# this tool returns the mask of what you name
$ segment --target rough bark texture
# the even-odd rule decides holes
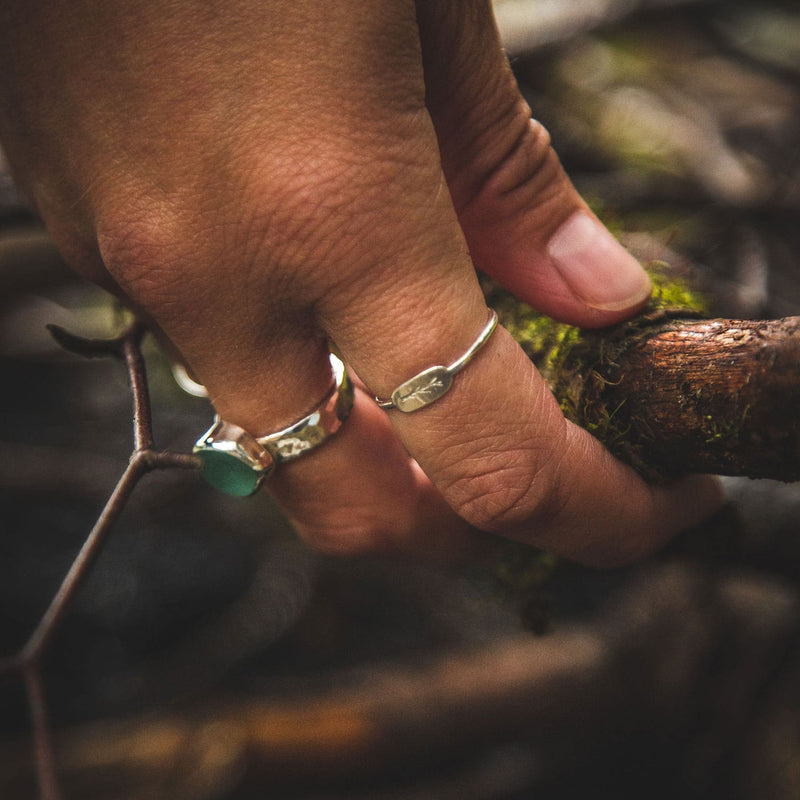
[[[791,481],[800,480],[800,317],[761,321],[747,320],[699,319],[690,309],[664,307],[658,294],[652,306],[640,317],[609,330],[583,331],[546,320],[500,293],[490,293],[490,302],[498,307],[502,322],[513,332],[545,376],[568,417],[597,436],[614,453],[650,477],[668,477],[691,472],[746,476]]]
[[[649,464],[663,473],[698,472],[736,475],[792,481],[800,479],[800,317],[769,321],[715,320],[669,320],[637,331],[599,375],[604,379],[597,399],[602,405],[599,414],[616,412],[616,430],[620,433],[614,449],[632,463]]]

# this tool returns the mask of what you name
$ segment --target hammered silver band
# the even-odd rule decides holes
[[[193,451],[204,459],[203,473],[207,480],[221,490],[236,495],[252,494],[277,464],[295,459],[322,444],[340,429],[352,410],[354,399],[354,387],[341,360],[333,353],[329,357],[333,378],[332,386],[318,405],[308,414],[285,429],[258,438],[237,425],[224,421],[217,415],[212,426],[196,443]]]
[[[396,409],[405,413],[410,413],[430,405],[448,392],[452,385],[454,376],[464,368],[487,342],[497,326],[497,316],[496,311],[489,309],[490,316],[489,320],[469,349],[459,358],[448,366],[432,366],[400,384],[393,392],[389,400],[375,396],[376,403],[383,409]]]
[[[334,379],[333,385],[321,403],[310,413],[292,425],[280,431],[261,437],[256,437],[256,442],[267,450],[277,463],[289,461],[318,446],[340,429],[352,409],[354,397],[354,391],[343,362],[332,352],[329,356]]]

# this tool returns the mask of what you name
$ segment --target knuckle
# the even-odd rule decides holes
[[[180,300],[208,301],[214,285],[227,269],[231,284],[265,296],[271,308],[282,313],[293,303],[307,311],[340,287],[347,287],[362,274],[365,258],[391,266],[398,248],[417,235],[422,222],[429,217],[430,201],[441,189],[434,136],[424,112],[413,106],[394,114],[392,134],[366,126],[356,137],[334,130],[313,132],[304,137],[278,137],[267,146],[246,136],[232,145],[224,165],[209,182],[185,182],[183,173],[168,174],[162,183],[172,190],[162,189],[152,177],[123,178],[102,186],[97,192],[95,234],[102,264],[126,294],[155,317],[177,314]],[[419,147],[425,135],[431,147]],[[387,219],[386,208],[399,212]]]
[[[396,230],[399,219],[386,219],[386,208],[394,207],[411,215],[426,184],[439,188],[438,176],[431,167],[437,164],[434,151],[419,147],[418,124],[401,121],[397,123],[403,134],[379,135],[369,130],[357,137],[336,134],[316,135],[310,140],[275,145],[265,152],[244,155],[245,202],[253,224],[261,229],[272,250],[284,253],[287,260],[305,264],[329,265],[333,261],[344,261],[354,253],[368,249],[380,252],[377,247],[366,247],[376,241],[384,248],[396,239],[388,230]]]
[[[547,529],[563,506],[554,451],[531,448],[501,453],[494,458],[481,457],[480,465],[473,461],[467,472],[448,488],[447,494],[461,516],[477,528],[493,533],[510,534],[523,529],[527,531]]]
[[[137,199],[126,198],[104,205],[102,215],[97,222],[96,232],[99,254],[107,270],[128,295],[151,313],[162,315],[168,312],[171,305],[181,296],[186,297],[188,288],[186,279],[189,266],[196,261],[192,238],[182,223],[177,208],[169,204],[156,202],[150,198],[142,197]]]
[[[493,220],[504,219],[530,209],[544,207],[558,199],[570,184],[552,144],[550,134],[543,125],[527,116],[522,119],[518,113],[501,137],[500,146],[495,149],[492,161],[480,176],[479,182],[474,186],[460,213],[467,215],[478,215],[484,219],[488,213]]]

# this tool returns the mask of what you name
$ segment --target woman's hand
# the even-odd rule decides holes
[[[586,562],[609,565],[637,558],[708,513],[719,500],[714,482],[695,478],[669,488],[651,488],[583,431],[566,421],[538,373],[505,330],[497,330],[443,398],[412,414],[381,410],[373,401],[428,366],[452,362],[470,346],[487,320],[475,266],[545,313],[582,326],[603,326],[632,314],[646,302],[651,285],[641,268],[596,220],[564,175],[544,129],[531,118],[501,49],[488,0],[228,0],[10,0],[0,32],[0,134],[10,160],[66,258],[79,272],[104,285],[152,321],[207,389],[219,415],[258,436],[283,428],[313,408],[329,386],[328,341],[333,341],[363,384],[346,425],[324,446],[276,469],[267,483],[302,535],[329,552],[389,548],[451,552],[471,538],[474,528],[521,539]]]

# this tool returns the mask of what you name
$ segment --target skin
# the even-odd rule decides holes
[[[371,401],[429,365],[448,363],[468,349],[488,315],[474,270],[477,265],[524,300],[559,319],[586,326],[608,325],[635,312],[647,298],[621,296],[600,304],[582,299],[548,255],[548,242],[576,212],[590,213],[562,171],[547,135],[521,97],[501,48],[488,3],[481,0],[331,0],[323,4],[305,0],[10,0],[0,30],[0,136],[18,180],[32,198],[64,256],[78,272],[111,290],[147,318],[207,389],[219,414],[259,436],[281,428],[305,414],[328,388],[327,341],[333,340],[363,385],[348,423],[327,445],[277,470],[268,485],[300,533],[319,549],[336,552],[390,549],[450,556],[474,545],[477,530],[525,540],[587,563],[606,565],[638,559],[710,512],[720,500],[715,482],[694,478],[669,487],[651,488],[583,431],[565,421],[544,382],[509,335],[499,328],[443,399],[413,415],[382,411]]]

